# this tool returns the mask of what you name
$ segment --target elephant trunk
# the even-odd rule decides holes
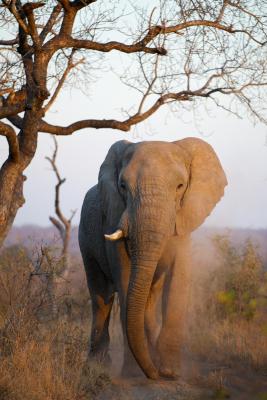
[[[159,207],[155,207],[151,210],[151,201],[148,208],[145,203],[138,209],[143,211],[140,211],[135,214],[135,221],[131,227],[131,273],[127,298],[127,316],[126,323],[127,335],[129,346],[137,362],[147,377],[153,379],[158,379],[158,372],[151,358],[145,331],[145,310],[155,270],[161,255],[167,234],[169,225],[166,221],[170,222],[170,216],[163,215],[164,211],[160,212]],[[162,206],[163,211],[166,208]]]

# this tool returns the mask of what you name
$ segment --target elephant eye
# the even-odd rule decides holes
[[[184,186],[183,183],[179,183],[181,184],[178,184],[177,189],[178,190],[182,188]]]
[[[126,186],[125,182],[121,180],[119,184],[119,185],[122,190],[126,190]]]

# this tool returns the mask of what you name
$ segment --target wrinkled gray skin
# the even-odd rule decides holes
[[[190,233],[199,226],[210,213],[223,194],[227,181],[219,160],[210,145],[200,139],[188,138],[175,142],[150,142],[132,143],[120,140],[111,147],[100,169],[98,184],[89,190],[83,203],[79,233],[79,242],[87,276],[88,285],[92,300],[93,317],[90,352],[92,356],[108,358],[109,337],[108,325],[115,292],[118,292],[121,309],[121,319],[125,338],[124,373],[132,366],[132,355],[147,377],[154,379],[161,377],[175,377],[179,367],[179,355],[183,334],[183,323],[186,306],[190,257]],[[114,242],[106,241],[103,234],[111,234],[119,228],[123,231],[124,237]],[[160,323],[156,315],[160,301],[162,317]]]

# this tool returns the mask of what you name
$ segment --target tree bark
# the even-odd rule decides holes
[[[8,158],[5,162],[0,170],[0,247],[1,247],[12,225],[18,210],[24,204],[25,200],[23,194],[23,185],[26,177],[23,172],[33,158],[35,154],[37,146],[37,138],[40,118],[39,111],[27,110],[25,113],[23,126],[20,132],[16,138],[18,142],[18,153],[16,158],[12,157],[11,151]]]
[[[1,247],[12,225],[17,212],[19,208],[23,205],[25,201],[23,195],[23,183],[26,178],[22,173],[20,166],[13,162],[9,160],[7,160],[2,168],[0,172],[0,187],[2,188],[0,194],[0,247]]]

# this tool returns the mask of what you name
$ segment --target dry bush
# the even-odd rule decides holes
[[[61,318],[62,316],[84,322],[90,318],[90,300],[82,264],[80,259],[76,257],[70,257],[72,265],[67,272],[62,267],[62,258],[56,246],[46,245],[37,245],[30,250],[20,246],[11,246],[3,250],[0,256],[0,328],[2,320],[7,319],[6,311],[13,312],[19,307],[24,307],[26,302],[31,314],[38,314],[38,317],[44,320],[50,320],[56,317],[57,312]],[[54,306],[57,310],[52,310]]]
[[[0,297],[1,311],[0,340],[0,400],[62,400],[89,399],[110,382],[108,375],[101,365],[87,359],[89,320],[82,324],[79,319],[60,315],[55,319],[50,320],[43,317],[42,307],[45,307],[46,286],[42,280],[32,279],[32,266],[28,255],[25,250],[12,248],[4,251],[0,260]],[[57,300],[61,301],[60,295]]]
[[[218,264],[216,269],[208,268],[209,273],[201,278],[197,277],[193,284],[188,340],[189,347],[194,354],[215,361],[230,365],[235,362],[263,371],[267,371],[267,299],[266,295],[267,281],[267,275],[256,248],[251,241],[247,241],[237,248],[233,246],[227,236],[216,236],[213,241],[217,251],[216,259]]]
[[[199,399],[208,400],[206,399],[221,400],[230,398],[230,393],[227,387],[227,380],[223,367],[218,369],[214,369],[205,375],[201,375],[197,374],[194,378],[194,385],[199,387],[208,389],[209,391],[204,398],[204,396]]]
[[[59,311],[60,315],[64,316],[71,321],[74,320],[83,324],[87,323],[91,318],[91,309],[90,300],[84,268],[82,262],[81,258],[76,256],[70,255],[70,267],[67,276],[64,273],[63,277],[59,276],[57,280],[57,295],[59,304]]]
[[[19,313],[20,309],[30,296],[29,285],[29,279],[31,271],[30,263],[30,259],[26,249],[22,247],[13,246],[6,249],[1,253],[0,264],[0,328],[6,322],[9,317],[9,314],[15,313]]]
[[[9,345],[9,354],[2,357],[0,368],[0,400],[61,400],[88,399],[109,383],[109,379],[103,368],[100,364],[86,362],[86,354],[87,340],[85,336],[84,331],[81,327],[64,323],[59,322],[43,329],[34,329],[34,333],[29,329],[25,329],[16,336]]]
[[[217,235],[213,240],[220,262],[220,269],[215,272],[211,278],[213,285],[211,293],[211,300],[209,304],[215,307],[215,312],[217,317],[234,319],[239,318],[249,320],[253,319],[267,303],[267,299],[264,295],[267,285],[267,274],[264,270],[262,261],[259,256],[256,248],[249,239],[238,249],[231,244],[228,237]]]
[[[258,371],[267,372],[267,335],[256,322],[240,321],[230,321],[226,319],[222,321],[215,321],[211,323],[203,319],[201,322],[198,318],[198,326],[192,329],[189,344],[192,353],[206,359],[230,366],[237,363],[250,367]]]

